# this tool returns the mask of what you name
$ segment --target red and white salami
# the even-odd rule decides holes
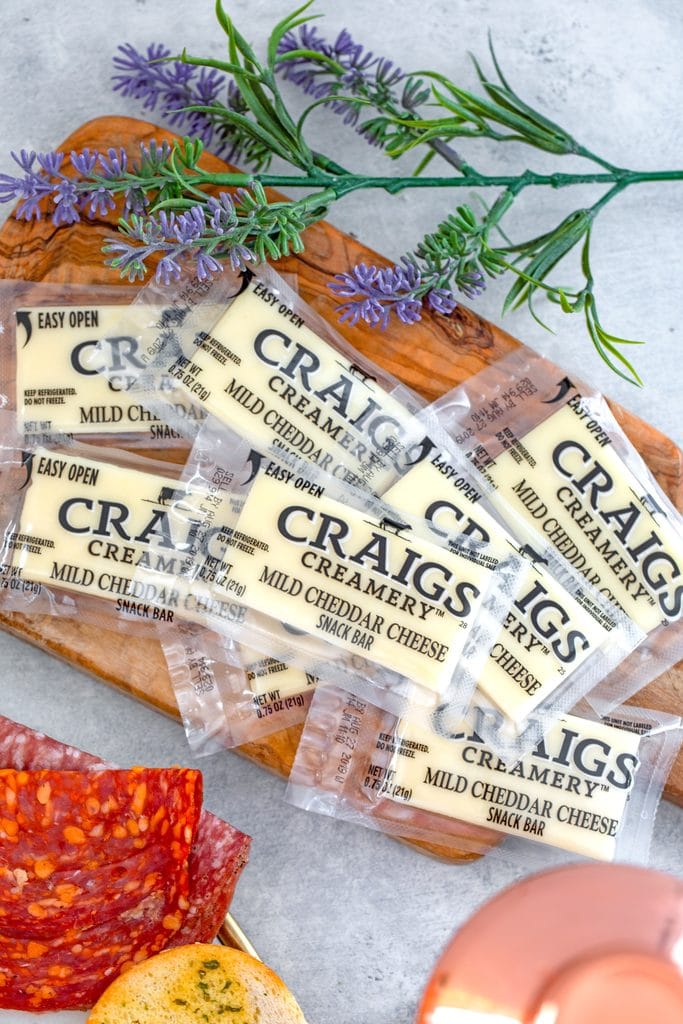
[[[0,769],[0,949],[6,936],[58,936],[71,927],[84,928],[126,912],[155,890],[171,898],[170,885],[180,886],[179,872],[186,874],[179,895],[188,899],[187,866],[201,806],[201,773],[186,769],[132,769],[128,771],[104,769],[84,773],[72,771]]]
[[[0,1007],[47,1010],[88,1007],[122,967],[167,947],[191,941],[211,941],[219,928],[248,855],[250,838],[204,810],[197,820],[201,795],[201,775],[186,769],[158,769],[106,770],[96,758],[0,716],[0,764],[13,770],[0,772]],[[13,842],[3,822],[8,791],[9,800],[32,827],[32,842]],[[156,831],[171,839],[168,843],[151,842],[150,823],[156,813]],[[41,800],[52,801],[49,826]],[[15,801],[12,795],[15,784],[22,796]],[[119,821],[111,804],[119,803]],[[64,823],[71,807],[72,821]],[[5,822],[14,832],[11,816]],[[165,787],[168,806],[162,799]]]
[[[184,922],[179,931],[170,941],[170,946],[196,942],[208,942],[214,939],[220,928],[230,905],[239,876],[248,859],[250,838],[221,819],[205,811],[201,816],[195,840],[190,855],[190,906]]]
[[[0,716],[0,768],[9,768],[31,770],[54,768],[60,770],[85,770],[89,768],[116,767],[80,749],[61,742],[3,716]]]

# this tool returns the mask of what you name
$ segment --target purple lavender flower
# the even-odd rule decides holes
[[[220,121],[221,95],[226,96],[224,105],[228,110],[241,111],[246,108],[236,85],[215,69],[186,64],[179,60],[168,60],[172,52],[161,44],[151,43],[143,55],[128,43],[118,47],[119,55],[112,58],[117,73],[112,76],[115,90],[142,103],[143,110],[156,111],[173,126],[201,139],[206,147],[230,159],[237,159],[241,147],[233,126]],[[187,109],[194,106],[217,107],[217,115],[213,117],[204,111]]]
[[[181,212],[162,210],[156,215],[134,216],[122,226],[129,240],[111,238],[104,247],[108,257],[106,264],[119,270],[121,274],[133,280],[146,274],[146,262],[153,255],[161,256],[156,271],[156,280],[166,286],[179,279],[184,267],[191,264],[200,281],[204,281],[223,270],[223,261],[229,262],[233,271],[242,272],[248,264],[256,261],[255,255],[242,241],[246,229],[244,224],[240,224],[233,201],[226,193],[206,203],[212,219],[218,215],[221,231],[216,231],[207,219],[204,207],[200,204]],[[232,217],[231,230],[227,228],[223,216]]]
[[[200,250],[196,256],[196,271],[199,281],[205,281],[222,270],[220,263],[214,257],[207,253]]]
[[[320,90],[318,80],[322,72],[320,66],[313,64],[306,56],[284,61],[278,67],[284,78],[292,82],[303,89],[305,94],[311,95],[315,98],[322,98],[328,94],[333,84],[323,81]],[[278,47],[278,54],[282,55],[300,49],[315,51],[328,55],[329,48],[323,37],[319,35],[315,25],[304,24],[300,27],[298,35],[293,31],[288,31],[282,38]]]
[[[120,56],[113,57],[113,65],[121,72],[112,76],[115,91],[120,91],[123,96],[142,101],[144,110],[155,111],[159,105],[164,116],[178,114],[181,121],[183,117],[178,108],[195,102],[196,98],[189,85],[196,73],[195,67],[180,61],[167,61],[172,52],[161,44],[152,43],[147,48],[146,54],[142,54],[130,44],[119,45],[118,49]]]
[[[332,291],[343,297],[351,297],[373,286],[376,274],[376,267],[367,265],[361,262],[354,267],[352,273],[343,273],[337,274],[329,286]]]
[[[414,258],[409,255],[403,255],[401,259],[403,274],[408,288],[413,291],[420,287],[421,281],[421,274],[418,266]]]
[[[221,234],[233,227],[236,221],[236,216],[234,202],[229,193],[221,192],[218,199],[214,197],[209,197],[207,204],[211,217],[210,223],[212,228],[216,233]]]
[[[404,299],[400,299],[394,304],[394,309],[400,320],[405,324],[409,325],[421,320],[421,315],[422,303],[419,299],[413,298],[408,298]]]
[[[385,142],[385,118],[376,118],[358,125],[359,118],[364,105],[356,97],[369,101],[377,106],[389,103],[400,105],[400,98],[393,93],[393,87],[406,78],[405,74],[387,58],[378,57],[353,40],[348,30],[343,29],[333,43],[328,43],[317,31],[315,27],[304,23],[299,29],[298,35],[293,31],[286,33],[278,46],[278,56],[300,49],[316,51],[336,61],[340,68],[339,72],[314,58],[302,57],[281,61],[276,68],[282,75],[315,99],[328,99],[326,106],[343,119],[344,124],[355,127],[371,146],[382,146]]]
[[[198,205],[185,212],[178,214],[175,219],[175,234],[179,243],[185,246],[189,245],[199,239],[206,229],[206,222],[203,208]]]
[[[242,244],[235,244],[229,248],[228,253],[231,269],[236,272],[242,272],[246,270],[249,263],[257,263],[255,255],[249,248]]]
[[[294,50],[305,49],[327,53],[328,48],[323,37],[318,33],[316,24],[303,23],[300,27],[298,36],[294,31],[288,31],[282,38],[278,47],[278,53],[286,53]],[[286,62],[288,66],[293,66],[297,61]],[[306,58],[297,58],[305,62]]]
[[[155,140],[151,140],[149,144],[141,143],[140,145],[141,165],[155,167],[165,164],[171,153],[171,147],[165,139],[160,146]]]
[[[64,157],[62,153],[42,154],[38,157],[38,167],[34,167],[36,160],[36,152],[23,150],[20,154],[12,153],[12,157],[24,173],[24,177],[14,177],[10,175],[0,175],[0,202],[20,201],[16,214],[18,219],[41,219],[40,201],[51,193],[56,204],[54,216],[56,223],[71,223],[74,219],[75,208],[72,199],[69,180],[58,171]],[[56,182],[51,181],[49,170],[47,174],[45,168],[56,168],[54,174]],[[75,214],[76,221],[79,215]]]
[[[78,209],[79,196],[74,183],[65,178],[57,184],[53,194],[53,200],[55,204],[55,211],[52,218],[53,222],[56,226],[75,223],[80,220]]]
[[[375,273],[374,277],[377,291],[386,296],[392,296],[399,291],[404,290],[410,287],[402,267],[397,266],[378,269],[374,267]]]
[[[15,152],[11,153],[12,158],[27,175],[33,174],[33,164],[36,158],[36,153],[33,151],[26,151],[23,148],[18,156]]]
[[[389,323],[389,309],[374,299],[367,297],[366,298],[343,304],[337,307],[341,322],[348,322],[355,326],[360,319],[373,327],[378,325],[384,330]]]
[[[173,211],[161,210],[156,218],[148,218],[146,222],[141,222],[141,226],[144,230],[144,236],[145,240],[160,240],[175,237],[177,232],[176,223],[176,215]]]
[[[110,146],[107,152],[107,157],[99,153],[99,161],[102,171],[102,175],[106,178],[120,178],[125,174],[127,167],[127,155],[124,149],[117,150]]]
[[[124,208],[123,213],[125,218],[131,215],[141,215],[145,213],[149,205],[149,200],[147,195],[143,189],[132,186],[124,191]]]
[[[23,219],[28,221],[32,219],[41,220],[41,213],[39,204],[42,196],[36,193],[31,195],[26,195],[24,199],[19,203],[15,215],[17,219],[21,220]]]
[[[113,58],[114,65],[121,73],[113,76],[114,91],[120,91],[123,96],[131,96],[136,99],[144,101],[143,108],[153,110],[167,85],[164,68],[154,63],[170,56],[170,52],[161,44],[152,43],[148,46],[146,56],[141,55],[131,44],[119,45],[118,50],[121,55]]]
[[[341,320],[356,324],[360,319],[372,326],[387,328],[392,310],[403,323],[413,323],[420,319],[421,297],[417,292],[421,283],[417,268],[397,265],[381,268],[360,262],[350,273],[338,274],[328,287],[336,294],[351,300],[337,307]]]
[[[85,193],[81,201],[83,209],[87,209],[87,212],[92,216],[104,216],[109,212],[114,209],[116,204],[112,194],[103,186]]]
[[[36,159],[36,152],[23,150],[18,155],[12,151],[11,156],[24,173],[23,179],[9,175],[0,175],[0,201],[6,202],[17,200],[24,200],[16,216],[22,218],[29,219],[34,216],[39,219],[40,213],[37,204],[44,195],[48,194],[51,188],[40,170],[35,170],[33,166]]]
[[[450,315],[457,306],[457,302],[453,294],[449,289],[441,288],[432,288],[427,295],[427,300],[431,309],[443,315]]]
[[[362,263],[357,264],[350,273],[338,274],[328,286],[336,295],[349,300],[336,307],[341,320],[355,324],[362,320],[370,326],[379,326],[384,330],[388,325],[393,312],[403,324],[413,324],[421,319],[424,299],[433,311],[446,315],[452,313],[457,304],[451,291],[437,283],[438,273],[427,268],[422,272],[413,256],[403,256],[400,264],[380,268]]]
[[[380,58],[377,67],[376,78],[387,90],[405,78],[405,75],[400,67],[394,65],[392,61],[386,58]]]
[[[483,274],[478,269],[471,269],[458,276],[457,284],[459,289],[467,298],[472,299],[476,298],[484,292],[486,288],[486,282]]]
[[[64,159],[64,153],[60,152],[50,152],[36,155],[39,164],[48,176],[58,176]]]
[[[11,202],[19,200],[27,200],[35,196],[35,189],[31,180],[28,175],[23,179],[4,174],[0,175],[0,202]]]
[[[98,161],[99,155],[96,151],[92,151],[87,147],[80,153],[71,150],[70,159],[72,165],[81,176],[86,177],[91,175]]]
[[[162,257],[157,266],[155,275],[157,282],[163,283],[166,287],[170,284],[171,280],[177,281],[181,277],[182,269],[180,265],[174,257],[170,254]]]
[[[0,174],[0,202],[11,202],[23,197],[23,192],[21,180],[9,175]]]

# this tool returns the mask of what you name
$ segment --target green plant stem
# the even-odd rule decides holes
[[[627,187],[627,183],[625,182],[619,181],[610,189],[590,208],[594,216],[617,195]]]
[[[361,188],[391,188],[395,190],[406,188],[455,187],[488,187],[505,186],[519,192],[521,188],[544,186],[561,188],[583,184],[601,184],[618,185],[620,190],[633,184],[639,183],[683,180],[683,169],[647,172],[624,171],[587,174],[583,173],[554,173],[550,175],[527,171],[520,175],[486,175],[471,171],[459,177],[426,177],[422,178],[368,177],[353,175],[345,176],[341,181],[328,183],[339,195]],[[294,185],[321,184],[314,180],[290,177],[285,179],[264,175],[258,178],[263,185]]]
[[[603,167],[607,170],[613,172],[618,172],[622,170],[615,165],[584,147],[578,144],[575,155],[582,157]]]
[[[406,189],[442,187],[446,188],[505,187],[512,190],[512,195],[518,194],[523,188],[544,186],[558,189],[584,184],[614,185],[608,196],[634,184],[683,180],[683,169],[656,171],[618,171],[611,173],[564,173],[542,174],[526,170],[522,175],[489,175],[471,172],[455,177],[414,177],[368,176],[352,174],[337,175],[328,173],[295,175],[281,174],[210,173],[195,168],[191,174],[173,178],[194,187],[203,185],[226,186],[245,186],[256,180],[265,187],[322,187],[335,198],[363,189],[382,189],[394,192]],[[158,175],[148,179],[130,175],[118,182],[106,181],[107,187],[119,192],[133,184],[144,189],[154,189],[162,186],[168,179]]]

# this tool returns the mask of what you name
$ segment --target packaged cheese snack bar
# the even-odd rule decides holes
[[[172,324],[182,320],[188,311],[163,304],[163,295],[154,311],[134,302],[139,290],[131,287],[0,280],[0,325],[9,342],[0,372],[0,396],[2,407],[14,410],[27,444],[72,437],[96,441],[104,436],[115,435],[118,444],[128,447],[189,448],[187,434],[199,425],[206,414],[168,374],[160,374],[155,384],[181,430],[172,427],[141,402],[132,387],[144,365],[140,359],[140,349],[150,341],[144,335],[160,323]]]
[[[590,699],[597,709],[605,710],[616,688],[625,699],[683,657],[683,519],[616,421],[604,398],[582,382],[568,378],[561,369],[523,346],[471,378],[433,405],[430,411],[476,471],[482,487],[520,543],[534,545],[540,533],[565,561],[621,613],[626,615],[647,635],[643,643],[593,691]]]
[[[428,457],[409,469],[383,496],[398,508],[423,517],[427,533],[444,539],[455,538],[460,530],[479,539],[503,541],[519,554],[525,554],[525,569],[516,595],[477,681],[479,707],[489,709],[482,727],[486,740],[502,755],[517,759],[538,742],[552,722],[569,710],[618,666],[643,639],[645,633],[624,613],[616,609],[547,546],[542,557],[520,546],[511,534],[487,509],[484,492],[470,467],[445,440]],[[618,686],[609,695],[613,707],[623,698]]]
[[[158,380],[171,378],[189,399],[264,453],[275,446],[317,466],[323,472],[379,494],[396,475],[396,467],[420,458],[425,441],[423,428],[413,415],[423,403],[409,389],[353,348],[270,268],[262,266],[256,275],[248,270],[240,278],[219,276],[206,284],[206,295],[187,310],[184,295],[176,301],[183,315],[158,319],[158,310],[168,292],[152,282],[142,289],[134,305],[133,325],[147,321],[132,387],[138,398],[174,429],[187,431],[189,423],[160,392]],[[105,354],[93,353],[93,360],[108,373]]]
[[[557,564],[554,576],[540,563],[524,559],[514,598],[506,615],[502,617],[487,658],[482,661],[476,684],[482,717],[480,727],[490,745],[508,759],[517,759],[535,745],[555,718],[571,708],[642,640],[642,633],[570,572],[565,573],[563,585],[556,580],[563,566]],[[241,656],[237,645],[228,656],[230,664],[223,669],[218,657],[201,657],[196,632],[178,634],[169,629],[162,641],[178,698],[186,713],[188,735],[195,750],[201,752],[206,738],[211,749],[217,733],[216,696],[230,723],[226,735],[232,734],[239,719],[241,735],[254,739],[304,717],[317,677],[268,658],[252,657],[243,649],[241,663],[252,681],[253,694],[236,685],[234,666]],[[456,545],[463,534],[485,543],[506,537],[505,531],[477,500],[478,494],[466,466],[445,475],[435,469],[432,462],[425,460],[405,474],[385,496],[399,511],[423,516],[424,522],[414,524],[428,537]],[[511,551],[520,552],[509,534],[505,540]],[[443,471],[445,451],[437,457]],[[253,734],[249,733],[248,721],[253,722]]]
[[[251,458],[254,454],[234,437],[224,447],[225,463],[215,461],[215,451],[201,448],[174,478],[172,470],[129,453],[65,444],[27,449],[9,434],[0,449],[0,472],[4,494],[2,576],[30,589],[37,585],[49,594],[67,592],[82,610],[94,601],[115,623],[168,624],[184,618],[217,630],[265,657],[275,658],[317,677],[323,665],[331,682],[352,679],[395,707],[409,697],[432,706],[439,701],[468,703],[479,663],[514,591],[520,560],[504,551],[501,559],[492,545],[451,550],[421,538],[409,522],[398,521],[391,507],[346,490],[328,498],[323,485],[293,473],[285,480],[283,467]],[[21,604],[21,590],[7,589],[7,597]]]
[[[481,740],[476,706],[462,719],[414,708],[399,717],[388,714],[348,691],[325,687],[315,693],[290,777],[288,799],[297,806],[384,831],[394,836],[423,840],[471,854],[482,854],[507,836],[501,854],[513,858],[523,853],[525,866],[533,866],[535,848],[539,865],[550,863],[550,847],[566,856],[645,863],[661,789],[683,738],[680,718],[644,709],[623,706],[608,717],[568,715],[557,720],[540,743],[515,765],[506,764]]]
[[[289,655],[281,660],[319,677],[324,666],[326,682],[334,682],[334,675],[351,669],[358,675],[366,662],[413,682],[408,691],[398,681],[386,691],[432,705],[440,700],[455,700],[454,684],[460,696],[473,690],[476,670],[511,601],[524,563],[512,548],[463,536],[458,544],[437,545],[413,516],[399,514],[390,504],[304,466],[298,459],[278,462],[251,451],[246,459],[224,427],[203,430],[194,447],[194,480],[205,484],[220,472],[233,480],[219,514],[197,527],[192,576],[222,600],[233,594],[250,612],[232,637],[251,650],[246,660],[259,652],[273,658],[278,647]],[[141,584],[158,585],[159,571],[145,562],[136,578]],[[338,650],[331,664],[324,657],[330,644]],[[297,651],[309,658],[291,657]]]
[[[234,429],[258,450],[276,460],[279,453],[299,460],[355,486],[380,494],[398,510],[428,520],[431,539],[445,539],[444,521],[450,534],[484,538],[503,536],[514,548],[514,540],[486,510],[486,497],[471,479],[471,467],[457,466],[448,436],[414,415],[423,403],[388,374],[355,352],[269,268],[247,276],[214,324],[207,311],[202,331],[196,332],[197,318],[180,323],[177,329],[161,332],[142,359],[150,368],[140,376],[140,387],[158,395],[154,384],[160,372],[172,376],[229,430]],[[625,614],[619,614],[559,557],[546,566],[537,557],[516,603],[524,621],[511,619],[480,682],[490,708],[491,741],[515,757],[535,742],[549,721],[567,709],[625,658],[644,635]],[[270,662],[268,668],[287,673],[301,696],[310,688],[308,675]],[[191,695],[190,678],[183,678],[179,646],[174,643],[172,663],[180,690]],[[546,618],[552,607],[561,625],[540,621],[542,607]],[[619,703],[622,694],[616,687],[610,703]],[[563,648],[557,630],[563,629],[568,646]],[[535,537],[535,552],[543,546],[543,537]],[[211,710],[207,709],[207,729],[212,733]],[[174,418],[168,402],[163,417]],[[474,529],[475,519],[489,526]]]

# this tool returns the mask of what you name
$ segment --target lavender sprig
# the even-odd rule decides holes
[[[485,96],[481,97],[458,86],[445,76],[436,72],[423,71],[418,74],[405,74],[388,59],[375,56],[353,41],[347,30],[343,30],[333,44],[327,42],[299,18],[290,31],[281,37],[277,53],[278,70],[336,112],[345,114],[345,122],[355,124],[363,105],[374,107],[379,114],[363,123],[356,129],[394,158],[425,144],[457,167],[465,169],[467,165],[449,145],[449,139],[485,137],[498,141],[518,141],[555,154],[578,154],[614,170],[613,166],[582,146],[564,129],[536,111],[516,94],[502,74],[490,38],[489,45],[496,75],[491,79],[473,57],[473,63]],[[436,117],[431,119],[419,110],[427,104],[436,109]],[[405,84],[400,98],[395,88],[401,81]]]
[[[590,337],[601,357],[624,379],[641,382],[622,349],[635,343],[606,332],[597,313],[590,259],[592,229],[600,210],[626,189],[645,182],[683,181],[683,169],[638,171],[620,168],[588,151],[560,126],[522,100],[507,82],[492,51],[495,75],[490,76],[474,63],[484,95],[473,94],[433,71],[410,78],[385,59],[366,52],[345,32],[330,47],[314,29],[301,29],[310,1],[277,24],[269,39],[266,61],[262,62],[217,1],[216,14],[228,41],[228,61],[183,55],[169,78],[157,78],[149,67],[165,49],[155,46],[142,59],[127,47],[120,58],[120,87],[153,107],[167,96],[162,87],[180,89],[201,82],[194,99],[215,101],[168,108],[170,115],[200,113],[289,165],[285,173],[210,172],[198,164],[203,144],[187,138],[171,148],[151,146],[132,162],[119,150],[65,154],[22,152],[14,157],[21,173],[0,176],[0,201],[16,201],[20,218],[39,218],[46,209],[56,224],[72,224],[82,216],[105,216],[122,196],[125,204],[122,239],[109,241],[108,261],[132,278],[146,274],[149,257],[158,257],[160,280],[176,278],[183,260],[192,260],[201,276],[215,273],[222,261],[249,262],[301,251],[303,228],[325,217],[333,203],[356,191],[374,189],[390,195],[413,188],[502,189],[479,224],[468,207],[460,207],[392,268],[360,266],[334,283],[347,319],[385,325],[393,312],[404,324],[419,320],[424,303],[445,314],[454,308],[456,291],[472,299],[482,291],[488,278],[506,272],[514,277],[503,310],[526,303],[534,316],[533,301],[541,293],[569,314],[583,313]],[[456,165],[457,174],[429,176],[354,173],[309,145],[303,129],[308,111],[327,102],[352,123],[365,105],[380,104],[379,117],[362,126],[393,157],[423,144],[429,148],[418,167],[421,173],[435,149]],[[571,152],[599,166],[580,171],[481,173],[448,150],[448,140],[483,137],[496,141],[514,140],[558,156]],[[589,209],[576,209],[539,238],[509,241],[501,221],[522,192],[540,187],[559,189],[588,184],[606,187]],[[300,118],[291,113],[279,87],[277,73],[286,64],[315,100]],[[557,265],[580,249],[583,284],[574,288],[552,282]],[[241,110],[230,109],[213,95],[221,79],[206,68],[233,76]],[[311,192],[302,199],[268,202],[262,186],[307,188]],[[209,191],[239,185],[243,190],[217,207],[209,199]],[[495,227],[506,241],[506,248],[492,248],[488,238]],[[428,102],[438,117],[421,117],[416,108]],[[193,79],[195,66],[205,70],[204,78]]]
[[[114,90],[141,103],[144,111],[154,112],[171,127],[201,140],[205,147],[230,162],[251,164],[259,169],[269,166],[272,154],[256,140],[245,136],[236,125],[225,120],[225,112],[244,114],[248,109],[234,81],[214,68],[198,67],[170,57],[172,52],[161,43],[151,43],[144,54],[128,43],[118,46],[119,55],[112,59],[118,73],[113,75]]]
[[[329,287],[335,294],[348,300],[336,307],[341,319],[354,324],[361,320],[371,326],[388,327],[393,313],[404,325],[419,321],[425,303],[434,312],[449,316],[457,306],[454,288],[470,299],[478,297],[486,289],[486,277],[495,277],[508,268],[503,252],[490,247],[487,238],[490,226],[486,220],[479,223],[470,207],[461,205],[455,213],[442,222],[434,233],[426,235],[414,251],[402,256],[400,264],[381,268],[363,263],[357,264],[350,273],[336,275]]]
[[[104,216],[116,207],[116,195],[124,195],[124,217],[131,213],[140,214],[148,208],[151,196],[146,184],[151,180],[160,188],[163,184],[162,174],[167,172],[172,149],[166,142],[156,145],[153,141],[149,146],[141,145],[139,163],[130,166],[126,152],[112,147],[103,153],[87,148],[80,152],[71,151],[68,160],[63,152],[39,153],[23,150],[18,154],[12,152],[12,157],[23,172],[22,176],[0,175],[0,202],[19,202],[15,215],[18,219],[41,220],[44,208],[50,210],[51,221],[57,226],[76,223],[85,215],[91,217]],[[72,174],[64,173],[70,165]]]
[[[138,160],[130,160],[124,150],[111,148],[104,154],[91,149],[71,153],[68,162],[64,152],[41,154],[23,151],[13,155],[24,176],[0,176],[0,202],[20,200],[16,217],[41,219],[46,207],[55,225],[76,223],[82,216],[111,212],[120,196],[124,197],[124,215],[118,226],[123,238],[109,239],[104,247],[108,264],[134,282],[147,274],[149,258],[159,256],[157,278],[166,283],[179,277],[182,267],[190,263],[201,280],[220,271],[225,262],[240,270],[247,264],[303,251],[302,233],[309,224],[322,219],[335,195],[333,189],[322,189],[298,200],[270,201],[261,183],[239,173],[214,174],[197,166],[203,149],[201,142],[185,139],[171,147],[167,143],[142,145]],[[236,185],[235,193],[220,192],[218,198],[201,190],[224,182]]]
[[[452,313],[457,304],[454,296],[450,290],[438,287],[429,277],[423,278],[416,264],[404,256],[403,264],[380,268],[360,262],[349,273],[337,274],[328,286],[336,295],[350,300],[337,306],[341,321],[355,325],[360,320],[372,327],[387,328],[393,313],[403,324],[412,324],[420,320],[422,306],[425,299],[434,310],[447,314]]]
[[[208,198],[205,205],[198,204],[181,213],[161,211],[156,215],[143,217],[133,214],[128,222],[120,222],[121,231],[130,241],[111,239],[105,244],[106,264],[118,270],[122,276],[132,281],[145,278],[148,271],[147,262],[153,257],[160,256],[155,273],[157,281],[167,286],[170,282],[179,280],[188,263],[192,264],[198,280],[203,281],[221,271],[226,261],[234,271],[246,270],[247,264],[257,262],[256,254],[245,244],[251,233],[250,217],[244,213],[254,209],[254,194],[239,188],[235,199],[227,193]]]
[[[347,29],[343,29],[332,43],[325,40],[313,25],[305,24],[284,34],[278,46],[276,70],[287,80],[303,89],[304,93],[325,104],[326,108],[343,118],[344,124],[354,126],[357,132],[371,145],[385,147],[397,131],[396,120],[413,116],[429,97],[430,92],[419,79],[406,74],[390,60],[367,50],[354,40]],[[381,114],[358,123],[364,108],[375,108]],[[316,59],[317,52],[324,60]]]
[[[79,222],[82,214],[101,217],[114,208],[115,202],[112,190],[107,187],[106,179],[114,176],[114,165],[120,169],[121,165],[115,151],[111,148],[107,156],[86,149],[81,153],[73,151],[70,155],[71,167],[79,174],[96,180],[80,182],[62,172],[65,153],[39,153],[23,150],[18,154],[12,152],[12,157],[24,173],[21,177],[4,174],[0,175],[0,202],[19,201],[15,216],[19,219],[40,220],[42,216],[41,204],[52,202],[51,220],[57,226]],[[132,192],[125,192],[127,208],[132,209]],[[99,177],[94,175],[97,164],[100,169]]]

